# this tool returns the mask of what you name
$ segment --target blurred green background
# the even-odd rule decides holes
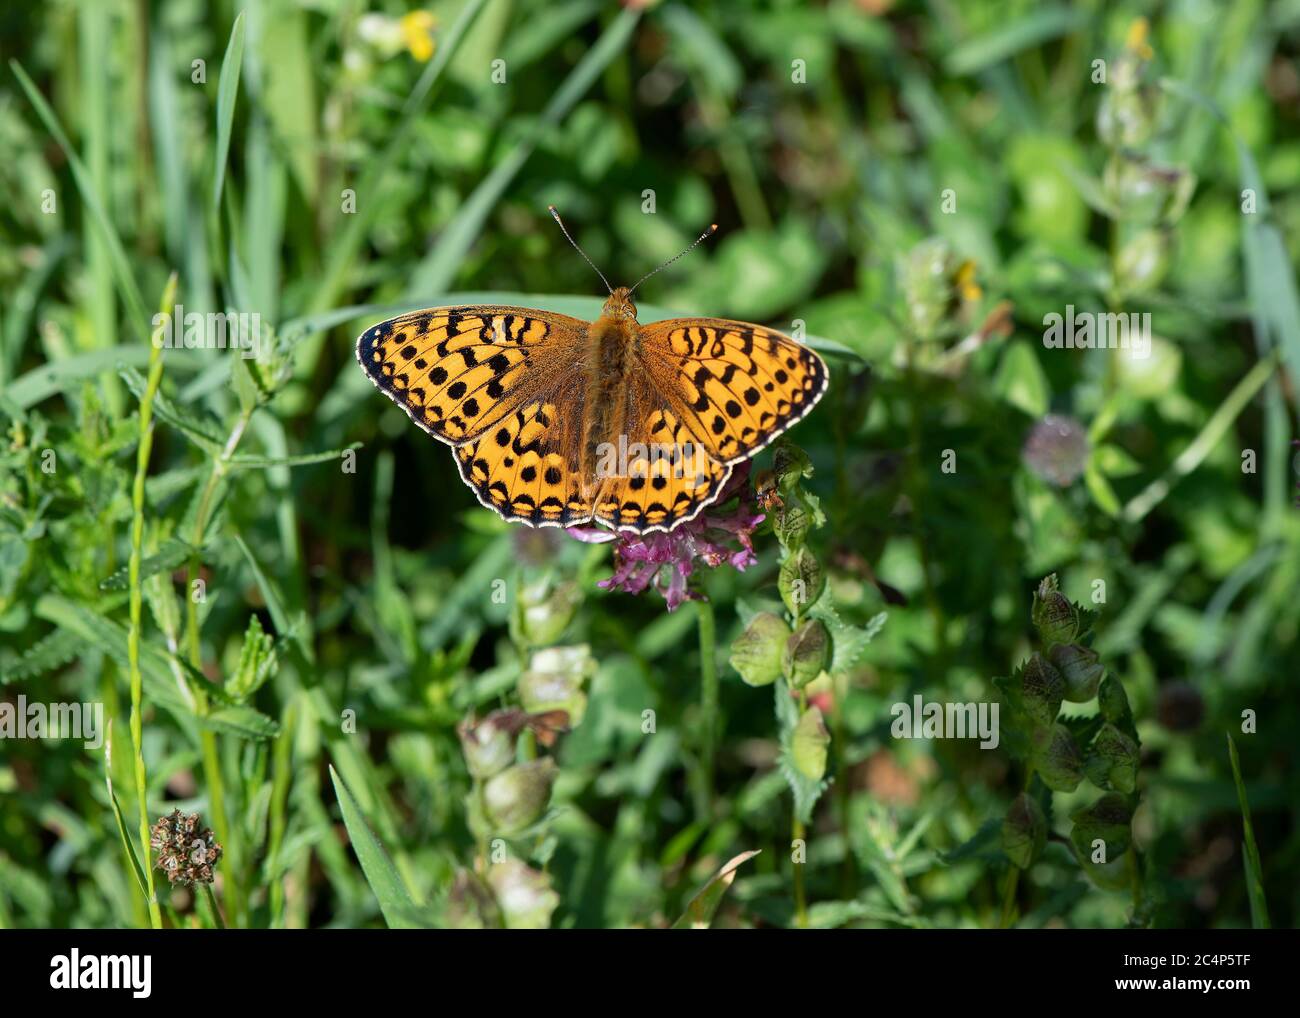
[[[312,0],[47,3],[0,11],[0,186],[0,419],[0,698],[103,702],[112,721],[112,760],[71,741],[0,741],[0,925],[115,926],[150,922],[126,846],[140,853],[131,732],[128,561],[150,321],[172,272],[185,310],[257,312],[276,349],[254,363],[218,350],[165,350],[143,498],[142,745],[150,820],[178,805],[216,823],[227,854],[216,894],[227,923],[296,926],[443,923],[464,903],[452,880],[476,855],[457,721],[511,703],[539,645],[576,646],[586,714],[552,751],[559,771],[546,820],[510,847],[550,881],[554,926],[667,925],[724,861],[755,848],[713,920],[718,925],[996,925],[1007,920],[1007,864],[996,831],[1023,773],[1010,751],[890,738],[891,704],[912,699],[983,701],[1033,648],[1029,598],[1045,574],[1097,614],[1095,648],[1126,689],[1142,744],[1133,888],[1098,886],[1058,838],[1009,891],[1022,925],[1238,926],[1297,917],[1300,544],[1292,460],[1300,339],[1293,254],[1300,237],[1300,2],[1047,3],[506,0],[406,4]],[[779,607],[777,541],[764,524],[755,567],[698,572],[711,611],[595,588],[611,569],[610,549],[502,524],[459,483],[452,456],[367,385],[352,352],[359,331],[404,308],[496,298],[593,316],[602,287],[546,214],[551,203],[613,284],[632,282],[717,221],[720,233],[639,292],[657,314],[719,314],[804,334],[832,363],[831,391],[790,437],[809,455],[826,524],[809,535],[847,634],[888,613],[873,641],[813,688],[830,730],[830,787],[810,812],[806,863],[791,862],[792,810],[770,690],[752,688],[727,664],[728,648],[754,610]],[[1153,355],[1044,349],[1043,318],[1066,308],[1152,314]],[[1263,872],[1250,880],[1225,731],[1234,734]],[[1050,413],[1078,421],[1082,448],[1024,452],[1034,424]],[[187,890],[164,895],[167,924],[213,921]],[[543,638],[516,617],[524,601],[560,627]],[[1082,793],[1059,795],[1052,828],[1061,834]],[[359,816],[393,861],[359,843]],[[356,801],[348,818],[331,765]]]

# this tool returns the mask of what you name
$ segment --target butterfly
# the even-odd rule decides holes
[[[550,210],[566,237],[599,275],[610,293],[596,322],[515,306],[467,305],[418,310],[376,324],[358,337],[357,359],[371,381],[431,436],[453,447],[460,475],[482,504],[507,519],[539,528],[592,525],[636,533],[667,532],[695,517],[720,497],[737,465],[750,458],[810,412],[830,383],[826,365],[815,352],[782,333],[759,325],[714,318],[676,318],[640,325],[632,293],[647,278],[686,254],[716,230],[716,224],[687,249],[628,288],[613,288],[571,237],[553,206]]]

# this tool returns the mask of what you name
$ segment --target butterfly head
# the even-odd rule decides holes
[[[603,317],[636,321],[637,311],[635,304],[632,299],[629,288],[621,287],[612,291],[610,296],[603,305]]]

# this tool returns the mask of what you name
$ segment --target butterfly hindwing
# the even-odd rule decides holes
[[[456,306],[416,311],[378,324],[363,333],[357,344],[357,358],[372,382],[428,433],[454,446],[482,435],[505,416],[518,410],[531,393],[527,382],[534,360],[548,352],[573,348],[585,333],[588,324],[567,316],[529,309],[503,306]]]
[[[629,419],[637,422],[630,428],[626,447],[611,457],[617,466],[600,479],[600,488],[594,502],[594,518],[609,528],[640,533],[667,531],[693,518],[719,498],[733,469],[709,455],[668,408],[656,407],[638,417],[630,414]],[[637,408],[651,408],[663,398],[641,397],[634,390],[628,402]],[[649,392],[648,379],[641,379],[636,387]]]
[[[455,449],[460,475],[476,494],[481,503],[511,521],[519,521],[534,526],[574,526],[589,522],[592,515],[592,497],[583,495],[579,476],[575,468],[576,448],[571,429],[562,428],[557,422],[557,408],[553,403],[537,401],[501,419],[488,433]]]
[[[787,336],[758,325],[711,318],[680,318],[651,323],[640,328],[648,367],[663,398],[709,453],[725,463],[735,464],[763,448],[807,414],[824,393],[829,379],[825,364],[816,353]]]

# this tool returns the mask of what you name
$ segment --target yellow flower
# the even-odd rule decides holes
[[[1152,59],[1155,53],[1148,42],[1149,30],[1149,23],[1146,18],[1141,17],[1134,20],[1129,27],[1126,39],[1126,48],[1144,61]]]
[[[970,302],[978,301],[982,296],[982,290],[975,279],[977,267],[975,261],[968,259],[959,265],[953,276],[953,283],[963,301]]]
[[[418,62],[427,62],[432,56],[435,49],[434,29],[437,19],[427,10],[417,10],[408,13],[400,19],[400,29],[404,46]]]

